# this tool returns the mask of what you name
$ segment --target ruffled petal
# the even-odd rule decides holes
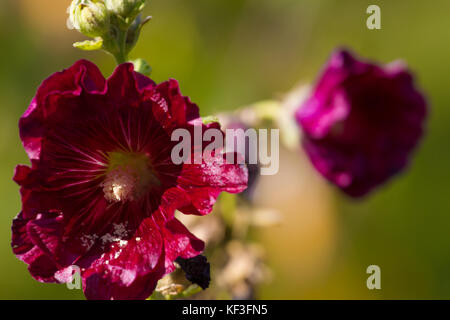
[[[11,245],[13,249],[13,253],[21,260],[29,265],[28,269],[31,275],[37,280],[41,282],[59,282],[54,278],[54,274],[57,270],[57,267],[54,261],[42,250],[35,244],[27,231],[30,222],[29,218],[25,220],[21,212],[13,221],[12,230],[12,240]]]
[[[187,230],[187,228],[179,221],[175,217],[169,221],[162,227],[162,231],[165,247],[165,262],[166,274],[174,271],[175,267],[173,263],[178,257],[188,259],[196,256],[202,253],[204,249],[204,242],[200,240]]]
[[[139,229],[132,239],[119,241],[111,245],[110,250],[93,263],[92,266],[82,273],[83,280],[83,286],[85,294],[88,299],[115,299],[144,299],[148,297],[154,289],[157,281],[165,274],[164,263],[164,242],[158,226],[150,218],[143,221]]]
[[[111,76],[107,81],[108,89],[107,96],[111,104],[117,108],[122,106],[133,107],[138,107],[142,101],[141,96],[145,90],[150,90],[157,85],[150,79],[135,71],[132,63],[125,63],[120,65],[119,65]]]
[[[150,96],[151,101],[153,101],[153,111],[156,119],[160,121],[163,127],[167,129],[172,130],[177,127],[184,127],[187,123],[200,118],[199,109],[197,105],[191,102],[189,98],[184,96],[181,94],[178,81],[171,79],[170,80],[162,83],[157,86]]]
[[[39,159],[42,141],[45,130],[47,119],[52,118],[57,111],[61,111],[61,107],[68,110],[73,104],[73,98],[81,96],[83,92],[90,94],[100,94],[106,90],[106,81],[97,67],[89,61],[84,60],[80,60],[71,67],[61,72],[56,73],[44,81],[39,88],[36,96],[32,101],[29,107],[19,121],[20,135],[26,151],[30,159]],[[61,119],[61,115],[58,115],[55,120]]]
[[[179,184],[187,193],[191,200],[191,205],[180,209],[183,213],[204,215],[210,213],[215,202],[220,193],[224,191],[231,193],[239,193],[243,191],[247,188],[248,176],[248,171],[245,164],[233,164],[227,163],[225,156],[222,161],[206,162],[202,164],[185,164],[179,178]]]
[[[17,215],[17,217],[13,220],[12,227],[12,240],[11,245],[14,253],[18,258],[26,263],[31,263],[35,258],[35,256],[40,254],[40,250],[31,251],[35,246],[32,242],[27,233],[26,226],[30,219],[24,219],[22,212]]]

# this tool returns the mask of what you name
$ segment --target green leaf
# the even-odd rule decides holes
[[[85,51],[92,51],[99,50],[102,48],[103,44],[103,40],[100,38],[93,40],[88,40],[80,42],[77,42],[73,44],[74,47]]]

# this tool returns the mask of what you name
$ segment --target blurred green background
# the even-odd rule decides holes
[[[143,57],[152,64],[154,81],[160,82],[171,77],[179,79],[183,93],[199,104],[203,115],[244,105],[289,91],[296,83],[313,81],[332,50],[337,46],[347,46],[363,56],[385,62],[400,58],[405,60],[418,77],[418,83],[426,93],[432,107],[427,134],[408,172],[395,179],[363,201],[353,202],[335,192],[312,171],[302,155],[282,154],[280,175],[263,179],[256,199],[263,205],[272,205],[283,213],[283,224],[261,232],[261,241],[267,248],[267,256],[273,271],[272,281],[261,287],[258,297],[271,299],[362,298],[367,299],[450,298],[450,129],[450,76],[448,60],[450,52],[450,2],[446,0],[425,1],[415,0],[377,1],[347,0],[151,0],[146,12],[154,17],[143,33],[140,43],[132,54],[133,58]],[[87,58],[98,64],[107,77],[114,68],[113,58],[101,53],[84,53],[72,48],[72,43],[84,37],[66,28],[68,0],[0,0],[0,203],[3,211],[0,220],[0,299],[82,299],[80,290],[69,290],[63,285],[40,284],[31,278],[24,264],[13,256],[10,246],[10,224],[20,208],[19,189],[11,180],[16,163],[28,163],[18,136],[18,119],[27,107],[41,81],[56,71],[72,65],[79,58]],[[382,30],[371,31],[366,28],[366,9],[370,3],[381,6]],[[366,267],[372,264],[381,266],[382,290],[369,291],[366,287]]]

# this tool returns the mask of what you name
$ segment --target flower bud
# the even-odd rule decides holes
[[[112,13],[121,18],[125,20],[129,23],[131,23],[142,10],[144,8],[146,0],[105,0],[106,8]]]
[[[107,10],[103,0],[74,0],[69,9],[69,21],[72,26],[83,34],[90,37],[96,37],[101,36],[108,32],[110,24],[110,19],[108,10]]]

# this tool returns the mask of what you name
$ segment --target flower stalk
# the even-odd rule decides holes
[[[128,61],[128,56],[129,52],[126,48],[127,31],[120,30],[119,28],[115,28],[115,30],[109,34],[104,37],[103,41],[103,45],[102,49],[114,56],[117,64],[121,64]]]

